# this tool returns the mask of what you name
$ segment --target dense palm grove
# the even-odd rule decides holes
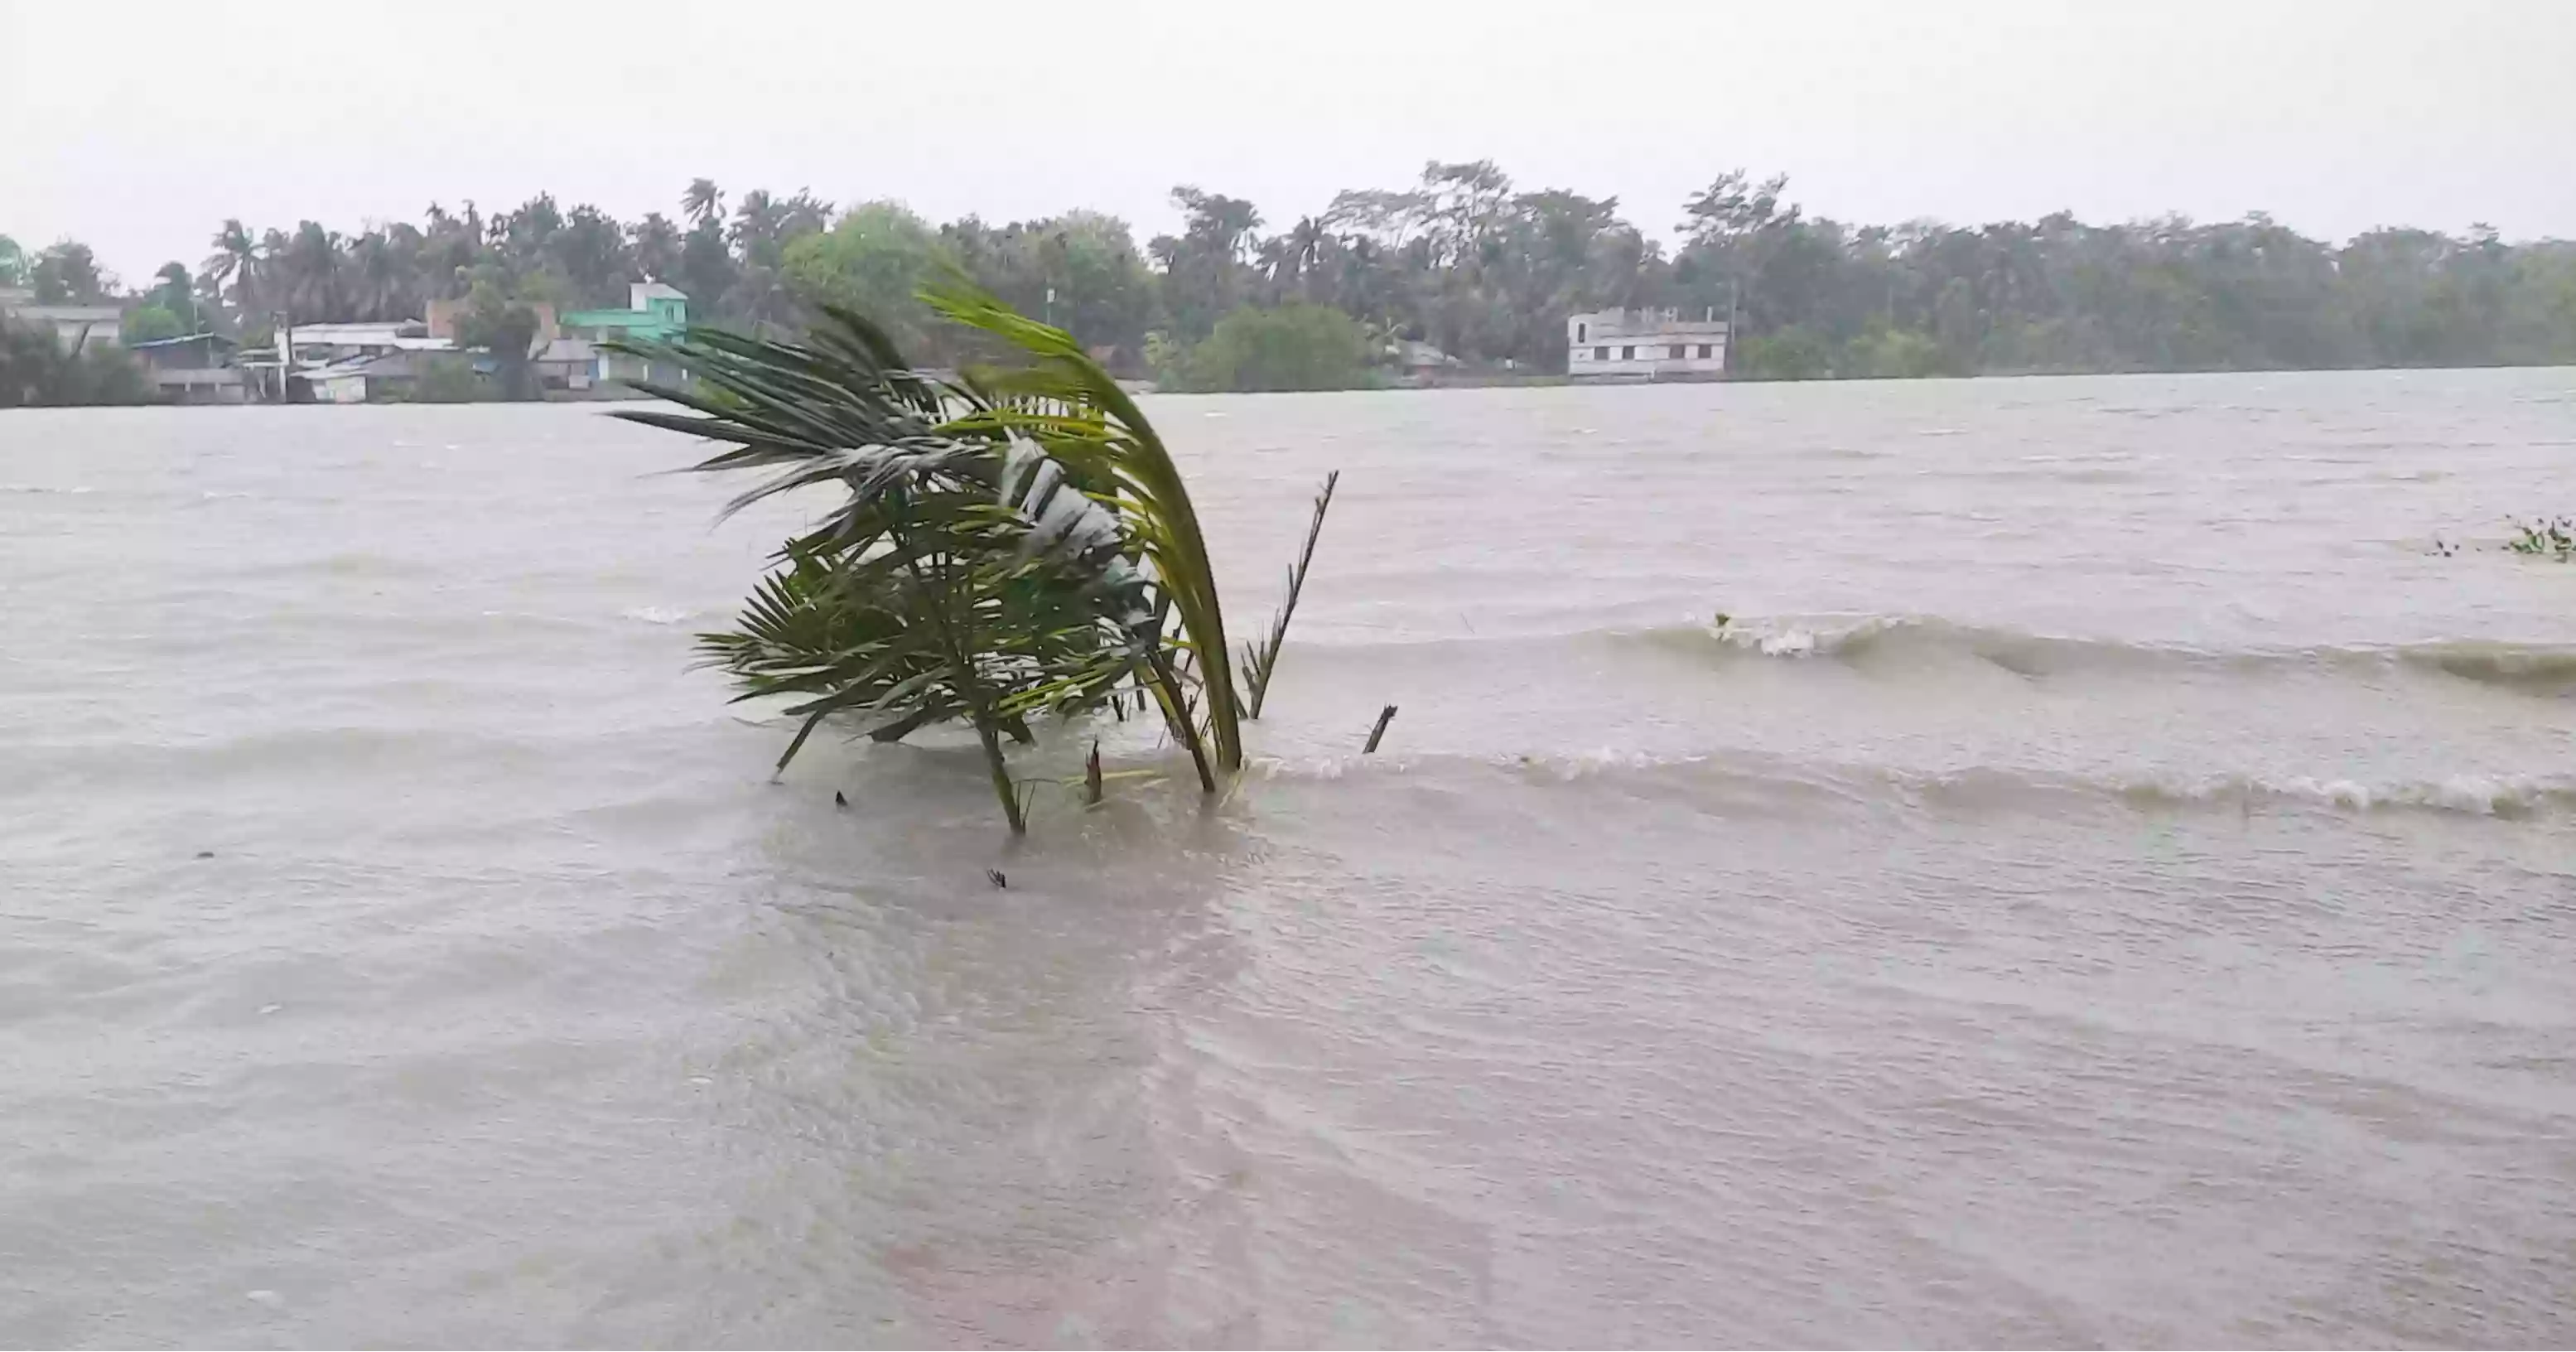
[[[613,305],[637,277],[669,282],[690,295],[693,317],[751,329],[797,328],[824,301],[876,314],[916,356],[952,357],[953,341],[913,299],[917,286],[954,266],[1022,312],[1065,326],[1121,370],[1208,389],[1358,384],[1396,338],[1432,344],[1476,372],[1562,372],[1564,315],[1609,307],[1666,307],[1736,319],[1738,373],[1777,378],[1952,375],[1982,372],[2178,370],[2555,363],[2576,361],[2576,243],[2507,244],[2482,226],[2463,238],[2417,229],[2376,229],[2338,247],[2258,217],[2207,226],[2180,219],[2092,226],[2067,215],[1962,228],[1926,222],[1862,226],[1809,215],[1785,199],[1786,181],[1727,173],[1679,207],[1674,247],[1622,216],[1617,199],[1518,187],[1491,161],[1430,165],[1406,188],[1343,190],[1320,210],[1273,226],[1251,202],[1186,186],[1173,190],[1183,227],[1138,247],[1125,221],[1088,211],[998,226],[972,217],[937,226],[890,201],[838,209],[806,192],[727,194],[700,178],[673,205],[630,222],[542,195],[506,212],[430,207],[422,220],[340,233],[308,220],[291,231],[224,221],[201,268],[167,265],[128,314],[128,335],[181,332],[201,322],[256,331],[280,311],[301,322],[417,317],[432,297]],[[0,240],[0,281],[75,300],[113,294],[86,248],[68,242],[26,258]]]

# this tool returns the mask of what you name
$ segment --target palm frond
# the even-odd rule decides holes
[[[615,413],[634,423],[710,440],[721,447],[692,468],[756,474],[725,513],[806,488],[839,487],[843,500],[784,545],[731,630],[698,636],[700,657],[733,677],[742,698],[781,697],[802,724],[779,763],[783,770],[822,723],[839,715],[866,721],[879,741],[953,718],[973,726],[1012,828],[1024,824],[999,748],[1002,735],[1025,741],[1030,716],[1081,714],[1151,695],[1209,791],[1243,763],[1239,719],[1260,707],[1334,484],[1328,480],[1284,605],[1264,644],[1246,647],[1248,694],[1238,693],[1213,571],[1189,492],[1169,451],[1135,404],[1065,331],[1035,323],[960,282],[923,296],[940,314],[998,340],[1021,364],[942,379],[912,369],[885,331],[858,313],[828,306],[809,334],[793,339],[694,327],[673,340],[606,345],[687,374],[681,383],[642,385],[664,405]]]
[[[1000,339],[1028,359],[1023,367],[977,369],[965,383],[983,405],[947,422],[942,430],[961,435],[998,433],[1029,438],[1066,467],[1077,486],[1118,507],[1131,548],[1152,567],[1157,588],[1171,598],[1187,644],[1200,654],[1201,681],[1217,767],[1231,774],[1242,762],[1238,707],[1216,580],[1186,484],[1163,442],[1124,390],[1063,330],[1028,319],[981,291],[953,282],[926,290],[924,299],[942,316]]]
[[[1298,603],[1338,480],[1338,469],[1329,473],[1315,501],[1310,527],[1297,561],[1289,571],[1285,595],[1264,643],[1246,646],[1246,711],[1248,718],[1259,719],[1291,618]]]

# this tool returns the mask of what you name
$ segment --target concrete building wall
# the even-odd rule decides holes
[[[1569,375],[1576,377],[1644,379],[1669,378],[1712,378],[1726,370],[1727,323],[1715,319],[1684,320],[1669,312],[1615,310],[1571,315],[1566,322]]]
[[[114,306],[10,304],[0,307],[0,311],[17,323],[51,330],[57,343],[68,350],[78,347],[121,346],[121,310]]]
[[[364,374],[349,374],[310,381],[313,399],[318,403],[349,404],[366,402],[369,381]]]
[[[247,402],[250,394],[242,371],[229,368],[158,368],[151,373],[156,390],[166,401],[187,404],[237,404]]]

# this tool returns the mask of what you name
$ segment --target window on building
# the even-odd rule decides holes
[[[1620,361],[1633,361],[1635,357],[1635,348],[1632,344],[1621,348]]]
[[[1675,360],[1687,359],[1689,355],[1689,348],[1687,344],[1670,344],[1669,351],[1670,357]]]
[[[1588,341],[1588,323],[1578,322],[1577,339],[1578,343]]]
[[[1713,345],[1707,344],[1701,344],[1698,348],[1698,357],[1702,359],[1710,359],[1713,355]]]
[[[1594,360],[1609,361],[1609,348],[1606,344],[1594,347]]]

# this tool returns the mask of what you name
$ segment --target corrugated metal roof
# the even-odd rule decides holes
[[[238,341],[213,333],[202,333],[186,336],[128,344],[129,350],[139,351],[173,346],[209,340],[223,345],[238,347]]]
[[[122,311],[118,306],[31,305],[13,305],[8,309],[11,315],[24,321],[114,323],[121,319]]]
[[[294,324],[287,327],[296,343],[335,344],[375,343],[393,345],[402,339],[401,329],[420,326],[418,321],[382,321],[380,322]]]

